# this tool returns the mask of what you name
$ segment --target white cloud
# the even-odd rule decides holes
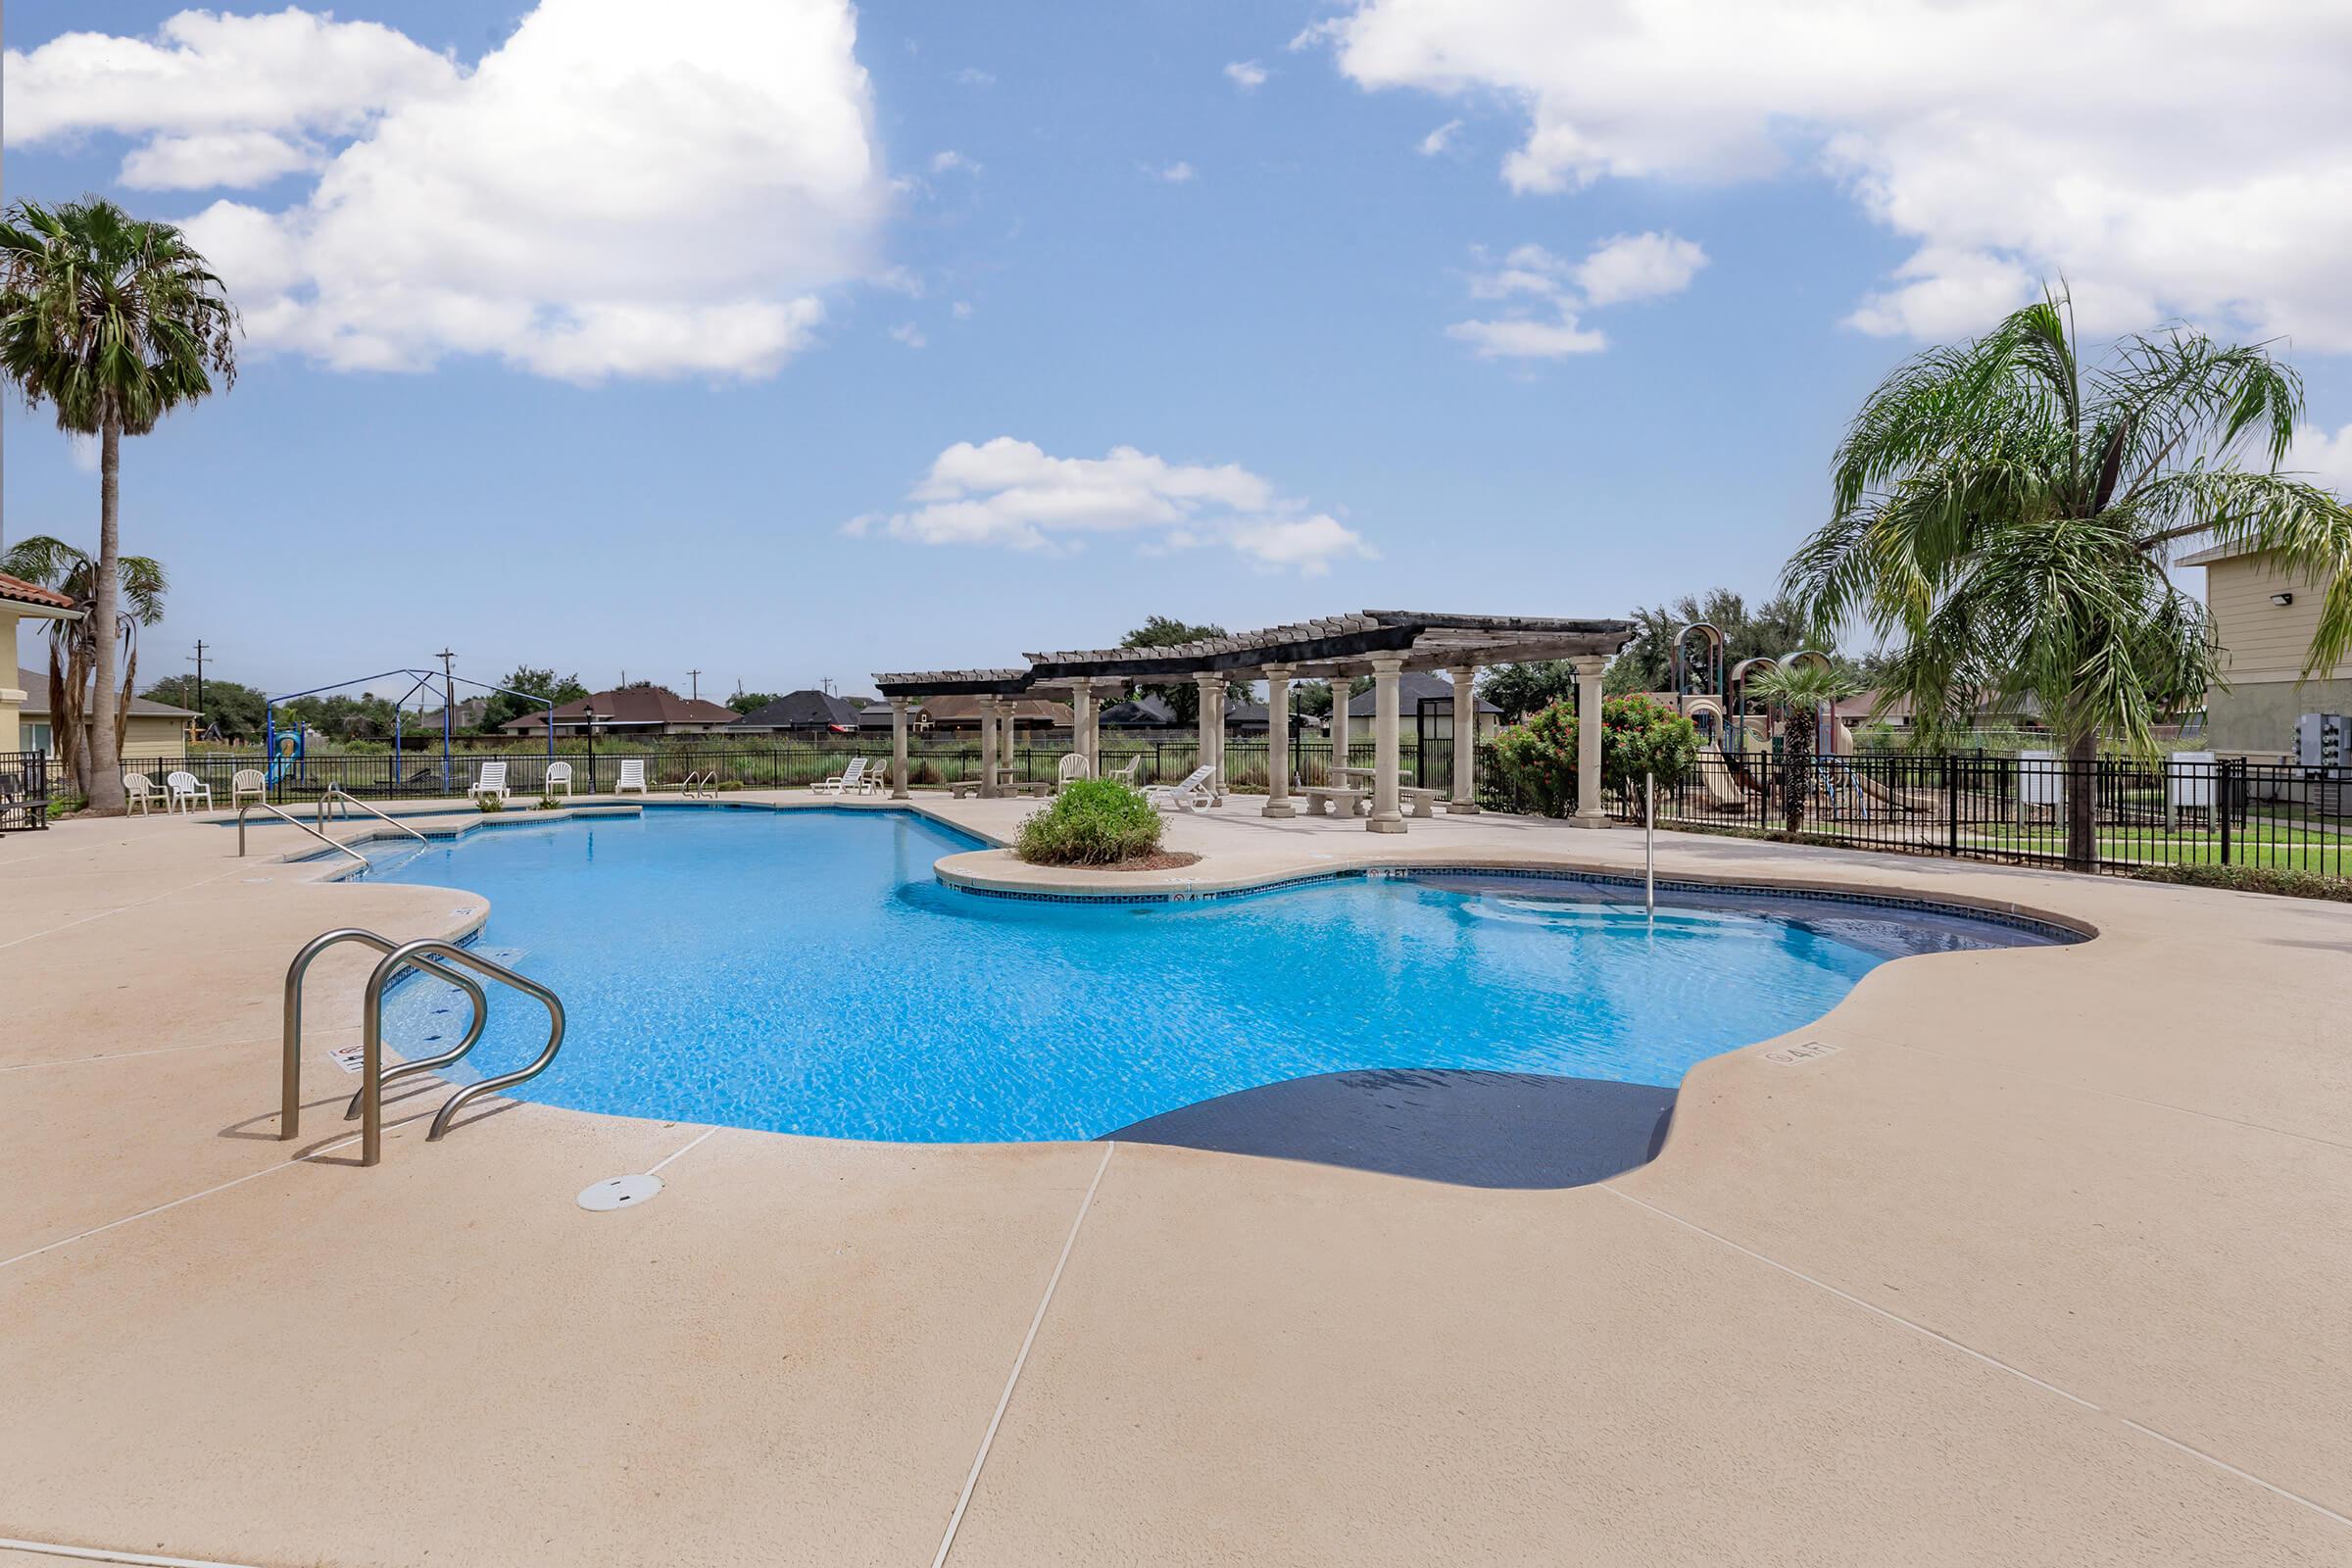
[[[929,167],[933,173],[944,173],[960,170],[976,175],[981,172],[982,166],[959,152],[952,149],[941,151],[931,159]]]
[[[1667,232],[1647,232],[1636,235],[1618,235],[1598,244],[1576,270],[1575,277],[1588,307],[1598,307],[1620,302],[1660,297],[1683,291],[1708,260],[1700,246]]]
[[[966,319],[972,315],[973,307],[969,301],[954,301],[951,307],[953,317],[957,319]]]
[[[68,32],[26,53],[10,49],[0,61],[7,86],[0,137],[16,148],[101,132],[145,138],[124,161],[123,183],[148,189],[255,184],[315,164],[314,137],[356,133],[394,105],[451,92],[461,79],[454,62],[376,23],[337,21],[290,7],[276,14],[242,17],[190,9],[167,19],[152,37],[116,36],[93,31]]]
[[[1341,70],[1365,88],[1413,88],[1455,99],[1503,98],[1523,106],[1527,131],[1501,172],[1519,191],[1565,191],[1610,177],[1740,182],[1814,168],[1838,180],[1872,218],[1916,246],[1891,287],[1861,303],[1850,319],[1869,331],[1937,336],[1982,325],[2045,278],[2066,276],[2092,331],[2179,314],[2252,335],[2293,333],[2299,347],[2352,352],[2352,292],[2342,288],[2340,259],[2352,246],[2352,95],[2340,90],[2352,50],[2352,6],[2255,0],[2230,5],[2087,0],[1794,0],[1766,7],[1740,0],[1633,5],[1612,0],[1356,0],[1350,10],[1301,33],[1299,47],[1331,42]]]
[[[1223,74],[1241,91],[1251,91],[1264,84],[1270,73],[1256,60],[1230,62],[1223,67]]]
[[[240,303],[253,343],[303,353],[339,368],[421,369],[450,355],[486,355],[537,373],[588,382],[612,375],[765,375],[807,345],[825,318],[823,290],[887,275],[873,253],[890,193],[871,131],[871,103],[849,0],[676,0],[655,11],[629,0],[542,0],[506,40],[466,73],[388,29],[289,10],[268,19],[181,13],[153,41],[76,34],[9,60],[9,134],[145,134],[125,173],[161,185],[242,183],[317,167],[307,193],[281,210],[222,199],[184,221]]]
[[[1464,320],[1449,325],[1446,335],[1471,345],[1478,358],[1549,359],[1603,351],[1607,346],[1605,334],[1580,326],[1574,312],[1563,309],[1555,318],[1520,318]]]
[[[1197,176],[1197,171],[1189,162],[1180,160],[1154,171],[1156,176],[1170,183],[1183,183],[1193,181]]]
[[[96,473],[102,465],[98,437],[66,431],[69,461],[77,471],[86,474]]]
[[[993,87],[998,79],[993,74],[977,68],[966,67],[956,73],[954,79],[960,85],[981,88]]]
[[[1425,157],[1436,156],[1449,150],[1457,133],[1465,122],[1457,118],[1446,122],[1429,132],[1418,144],[1418,152]]]
[[[911,349],[921,349],[927,346],[927,338],[916,322],[908,321],[892,327],[889,332],[890,338]]]
[[[2299,431],[2281,467],[2285,470],[2303,473],[2340,496],[2352,497],[2352,423],[2337,428],[2331,435],[2322,427],[2308,424]]]
[[[1603,332],[1581,325],[1580,311],[1681,292],[1707,261],[1703,248],[1669,232],[1619,235],[1597,243],[1581,262],[1573,262],[1534,243],[1517,246],[1496,263],[1482,249],[1472,253],[1483,265],[1468,275],[1467,290],[1473,299],[1508,302],[1502,318],[1460,321],[1447,328],[1448,335],[1471,345],[1480,358],[1548,359],[1599,352],[1608,346]]]
[[[970,544],[1031,549],[1077,549],[1089,535],[1127,535],[1149,553],[1221,542],[1262,567],[1320,574],[1337,559],[1370,554],[1360,535],[1237,465],[1178,465],[1130,447],[1115,448],[1103,459],[1054,458],[1033,443],[1000,436],[981,444],[957,443],[944,451],[909,494],[907,510],[854,518],[843,530],[857,536],[873,531],[929,544]]]

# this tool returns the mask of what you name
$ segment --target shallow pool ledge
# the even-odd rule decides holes
[[[1640,868],[1615,860],[1553,851],[1452,849],[1345,855],[1306,851],[1274,857],[1258,850],[1245,855],[1207,855],[1193,866],[1168,871],[1127,872],[1031,864],[1003,849],[960,852],[934,861],[936,879],[947,887],[978,894],[1025,898],[1141,902],[1173,901],[1246,893],[1355,874],[1520,871],[1579,876],[1616,883],[1641,882]],[[1965,893],[1898,874],[1862,877],[1839,874],[1845,867],[1703,870],[1661,866],[1657,884],[1662,895],[1678,888],[1734,891],[1792,891],[1885,900],[2038,922],[2087,941],[2101,935],[2098,926],[2079,914],[2041,905]]]

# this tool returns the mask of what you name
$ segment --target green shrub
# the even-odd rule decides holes
[[[1550,816],[1565,816],[1575,804],[1579,720],[1569,704],[1555,703],[1496,735],[1489,756],[1501,788],[1524,808]],[[1694,724],[1669,708],[1641,695],[1606,698],[1601,705],[1603,784],[1610,789],[1638,791],[1644,775],[1653,772],[1663,785],[1678,781],[1695,759],[1699,742]]]
[[[1113,780],[1073,780],[1047,807],[1026,818],[1020,825],[1015,847],[1017,857],[1032,863],[1063,865],[1102,865],[1150,856],[1160,847],[1162,818],[1139,792]]]
[[[2352,903],[2352,878],[2329,876],[2307,870],[2285,867],[2190,863],[2148,867],[2134,872],[2134,877],[2145,881],[2338,902]]]
[[[496,813],[503,809],[503,804],[497,796],[485,795],[478,798],[477,809],[484,814]]]

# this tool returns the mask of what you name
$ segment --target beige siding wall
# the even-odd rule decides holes
[[[2324,592],[2310,581],[2277,570],[2268,557],[2252,556],[2212,563],[2207,568],[2208,599],[2220,644],[2225,651],[2224,675],[2232,682],[2299,679],[2320,615]],[[2352,678],[2352,662],[2322,673],[2330,678]],[[2283,607],[2272,604],[2273,594],[2291,593],[2292,603]]]
[[[13,686],[17,665],[15,662],[18,628],[21,617],[5,607],[0,607],[0,655],[6,655],[6,663],[0,663],[0,753],[13,753],[21,750],[19,718],[19,706],[27,695]]]
[[[180,760],[186,756],[186,719],[172,715],[133,715],[128,718],[122,751],[125,759],[152,760],[160,759]]]

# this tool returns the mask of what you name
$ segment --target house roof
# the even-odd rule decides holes
[[[17,683],[28,696],[18,711],[24,717],[46,719],[49,715],[49,680],[46,672],[20,667],[17,671]],[[133,696],[129,710],[132,716],[164,716],[189,718],[198,716],[195,711],[155,701],[145,697]]]
[[[1175,723],[1174,711],[1164,700],[1155,695],[1148,694],[1140,698],[1108,704],[1102,710],[1098,722],[1104,727],[1166,727]]]
[[[1397,679],[1399,711],[1411,712],[1418,702],[1429,698],[1450,702],[1453,692],[1451,681],[1433,672],[1404,672]],[[1350,698],[1348,710],[1350,717],[1375,715],[1376,692],[1368,690]],[[1499,714],[1499,707],[1480,696],[1475,699],[1477,712]]]
[[[603,691],[557,707],[551,716],[558,727],[583,725],[591,709],[600,715],[600,722],[615,727],[648,726],[671,724],[707,725],[731,723],[737,716],[732,710],[716,703],[683,697],[664,687],[651,686]],[[549,711],[536,709],[531,712],[507,722],[500,727],[509,732],[534,732],[547,726]]]
[[[37,607],[45,611],[72,611],[75,602],[69,596],[11,575],[0,573],[0,601]]]
[[[790,692],[735,719],[734,726],[745,728],[814,728],[835,725],[856,726],[859,719],[859,706],[850,701],[813,688]]]

